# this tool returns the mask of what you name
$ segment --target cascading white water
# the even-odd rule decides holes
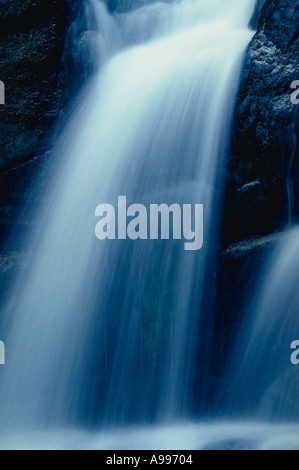
[[[101,1],[89,0],[89,9],[104,26],[108,21],[111,29],[101,28],[103,35],[93,35],[93,52],[97,46],[106,62],[92,80],[57,149],[57,166],[51,178],[47,200],[37,214],[41,226],[32,237],[28,251],[33,253],[29,268],[21,272],[9,300],[9,309],[13,322],[7,343],[8,364],[1,373],[0,402],[1,432],[21,431],[77,425],[123,425],[133,422],[151,423],[156,420],[185,418],[194,414],[196,402],[206,403],[209,390],[208,368],[213,319],[207,300],[213,289],[207,290],[218,218],[217,200],[220,196],[235,95],[237,90],[243,54],[253,34],[247,27],[255,4],[254,0],[191,0],[155,3],[122,15],[109,16]],[[96,206],[101,203],[116,203],[118,195],[126,195],[130,203],[203,203],[205,208],[205,248],[197,253],[184,252],[181,241],[97,241],[94,234]]]
[[[239,413],[244,417],[270,420],[274,418],[286,421],[298,420],[299,414],[298,401],[299,385],[297,368],[291,362],[292,351],[291,346],[293,342],[299,340],[299,231],[298,227],[293,227],[284,234],[263,270],[255,290],[252,302],[245,317],[244,324],[232,356],[227,378],[229,384],[229,402],[228,411],[230,415]]]

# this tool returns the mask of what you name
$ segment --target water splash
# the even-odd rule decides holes
[[[299,450],[299,429],[298,425],[261,424],[254,422],[214,421],[200,424],[186,423],[178,425],[129,429],[121,429],[111,432],[94,432],[86,430],[66,430],[62,429],[48,432],[9,436],[1,440],[0,447],[9,450],[19,449],[24,450],[133,450],[172,450],[176,452],[182,450]]]

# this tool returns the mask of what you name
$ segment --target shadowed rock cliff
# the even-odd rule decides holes
[[[291,103],[291,83],[299,78],[298,54],[299,48],[299,0],[267,0],[260,5],[261,14],[258,21],[257,32],[250,45],[244,66],[242,80],[236,108],[235,126],[229,166],[227,196],[225,207],[225,217],[224,240],[225,245],[255,235],[265,234],[284,226],[289,216],[289,203],[294,218],[299,214],[298,188],[299,165],[298,158],[298,107]]]
[[[66,105],[69,94],[68,89],[72,76],[72,64],[67,49],[67,31],[70,23],[78,12],[80,2],[64,0],[28,0],[20,2],[19,0],[1,0],[0,37],[0,78],[6,85],[6,105],[0,107],[0,173],[23,162],[27,161],[50,146],[55,138],[55,133],[46,140],[45,138],[55,122],[61,116]]]

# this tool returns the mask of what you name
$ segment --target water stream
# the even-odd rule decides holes
[[[8,363],[0,373],[0,410],[1,446],[50,447],[68,446],[73,447],[129,448],[139,440],[157,448],[160,437],[167,447],[173,446],[184,428],[189,437],[195,429],[188,422],[209,416],[210,399],[213,389],[211,355],[215,325],[213,310],[214,295],[213,266],[220,214],[219,203],[222,193],[233,112],[244,52],[254,33],[248,26],[255,4],[255,0],[187,0],[153,3],[125,13],[111,15],[100,0],[86,0],[86,19],[89,26],[90,55],[95,72],[54,153],[56,161],[43,202],[34,216],[40,220],[27,249],[32,255],[29,266],[20,271],[7,306],[12,319],[8,334],[7,351]],[[180,240],[96,240],[95,235],[95,208],[102,203],[117,204],[118,196],[127,196],[128,204],[204,204],[204,249],[186,253]],[[240,431],[240,425],[203,424],[195,431],[199,447],[216,446],[219,440],[229,446],[241,441],[271,446],[280,431],[270,430],[268,444],[261,440],[263,429],[256,427],[255,439],[252,427]],[[142,439],[125,430],[133,424],[143,430]],[[162,439],[169,431],[171,425],[173,440]],[[101,430],[101,434],[91,434],[95,428]],[[113,430],[113,444],[109,440]]]

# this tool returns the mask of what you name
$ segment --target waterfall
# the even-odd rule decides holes
[[[299,384],[298,379],[298,372],[291,360],[292,351],[291,346],[294,341],[298,341],[299,335],[299,296],[298,292],[299,272],[299,227],[293,227],[287,231],[277,243],[259,277],[251,303],[246,313],[243,326],[235,348],[234,348],[228,373],[229,390],[228,409],[228,414],[238,413],[249,418],[255,418],[271,420],[276,419],[287,421],[298,419],[299,414],[298,401]]]
[[[253,34],[247,27],[255,5],[255,0],[191,0],[152,3],[126,13],[109,14],[103,3],[96,0],[87,0],[88,21],[96,34],[92,34],[92,53],[96,71],[53,154],[55,163],[46,192],[37,211],[27,215],[38,220],[38,227],[31,236],[28,251],[31,255],[29,266],[20,271],[7,305],[11,323],[7,333],[6,349],[7,365],[1,370],[0,401],[0,433],[81,426],[85,428],[123,426],[133,423],[171,422],[195,417],[197,413],[204,414],[213,385],[209,378],[214,326],[213,303],[213,262],[220,210],[218,204],[221,198],[235,97],[238,87],[243,55]],[[185,252],[181,240],[97,240],[95,236],[95,208],[102,203],[117,204],[118,196],[127,196],[128,204],[204,204],[204,248],[197,252]]]

